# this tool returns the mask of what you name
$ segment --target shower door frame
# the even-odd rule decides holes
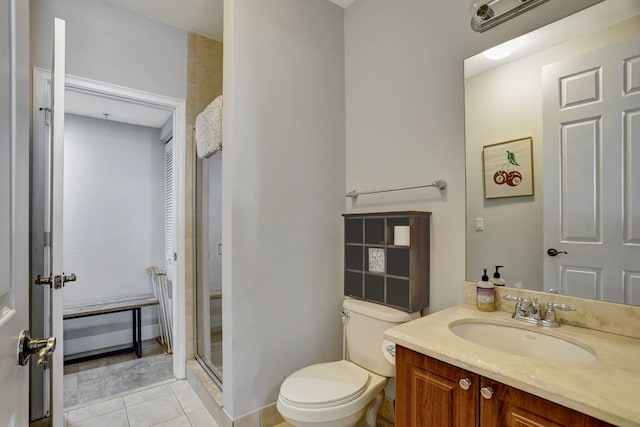
[[[209,227],[209,165],[204,163],[207,159],[198,159],[194,151],[193,158],[193,171],[194,193],[193,207],[194,211],[194,266],[194,291],[193,306],[194,314],[193,318],[194,326],[194,356],[200,365],[218,386],[221,390],[224,382],[222,360],[220,368],[214,365],[209,353],[209,361],[205,351],[200,355],[199,343],[202,343],[210,348],[211,342],[205,338],[201,339],[200,334],[210,333],[211,328],[208,319],[198,319],[201,314],[199,305],[207,303],[210,307],[211,299],[203,294],[201,287],[204,283],[209,283],[209,265],[208,260],[210,255],[208,251],[210,245],[208,241]],[[222,156],[221,152],[213,156]],[[209,288],[205,294],[210,295]],[[217,255],[222,256],[221,251]],[[223,248],[218,246],[219,251]],[[206,248],[203,246],[206,241]],[[208,312],[209,317],[212,312]]]

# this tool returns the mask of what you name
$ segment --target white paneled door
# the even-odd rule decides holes
[[[640,38],[635,38],[543,67],[544,100],[543,105],[544,135],[544,254],[544,290],[557,289],[561,294],[629,304],[640,305]]]
[[[18,365],[17,352],[20,333],[29,327],[29,286],[28,239],[29,144],[28,111],[28,78],[28,8],[27,3],[17,0],[0,0],[0,383],[2,390],[0,401],[0,426],[19,427],[28,425],[28,368]]]

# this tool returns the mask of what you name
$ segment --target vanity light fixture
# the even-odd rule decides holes
[[[492,0],[487,2],[486,0],[474,0],[471,4],[470,8],[471,14],[471,25],[472,29],[478,32],[483,32],[522,13],[549,0]]]

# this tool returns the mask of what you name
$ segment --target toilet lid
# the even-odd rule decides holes
[[[370,376],[368,371],[351,362],[343,360],[342,361],[319,364],[306,367],[290,375],[283,383],[280,390],[280,395],[291,403],[303,405],[320,405],[329,403],[336,405],[348,402],[360,396],[366,390]]]

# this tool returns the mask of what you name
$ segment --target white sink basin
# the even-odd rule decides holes
[[[470,320],[460,320],[450,324],[449,329],[458,336],[466,340],[485,347],[519,356],[552,362],[562,362],[569,363],[590,362],[594,361],[596,356],[594,351],[585,346],[578,345],[564,339],[518,327],[489,323],[481,323]]]

